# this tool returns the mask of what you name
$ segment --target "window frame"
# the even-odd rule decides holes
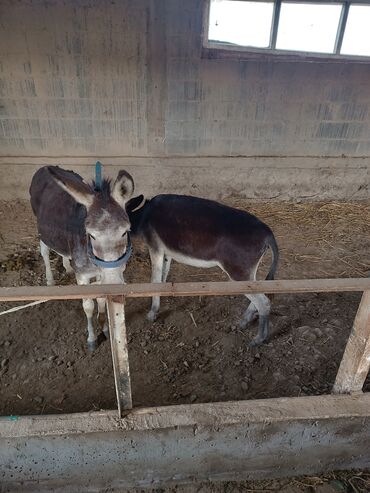
[[[256,60],[287,61],[330,62],[370,63],[370,56],[340,54],[344,36],[350,5],[366,5],[370,6],[370,0],[271,0],[274,5],[270,36],[269,48],[261,48],[245,46],[229,43],[213,41],[208,40],[209,26],[209,19],[211,0],[204,0],[202,57],[210,59],[221,59]],[[342,4],[342,9],[339,21],[335,43],[335,53],[322,53],[303,51],[285,50],[277,49],[276,44],[277,38],[281,4],[282,2],[287,3],[299,4],[303,3],[322,4]],[[240,1],[266,2],[270,0],[239,0]]]

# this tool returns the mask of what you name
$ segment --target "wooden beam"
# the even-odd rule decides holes
[[[112,297],[107,297],[107,307],[112,356],[115,384],[117,398],[119,417],[122,417],[124,410],[132,409],[131,383],[130,376],[127,341],[124,307],[124,296],[116,297],[113,301]]]
[[[333,389],[333,393],[337,394],[361,392],[366,378],[370,368],[370,290],[364,292],[356,315],[353,327],[346,346],[345,350],[338,372]]]
[[[370,278],[340,278],[336,279],[310,279],[263,281],[240,281],[206,282],[168,283],[142,283],[118,285],[93,285],[79,286],[75,285],[63,286],[36,286],[6,287],[0,288],[0,301],[52,300],[94,298],[119,295],[132,298],[138,297],[167,296],[191,296],[234,295],[253,293],[294,293],[327,292],[361,291],[370,290]]]

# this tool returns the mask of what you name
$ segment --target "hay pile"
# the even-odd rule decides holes
[[[273,230],[281,249],[281,257],[283,264],[296,263],[309,263],[314,268],[313,264],[322,264],[320,270],[320,277],[334,276],[339,277],[360,277],[367,276],[370,269],[370,206],[368,202],[305,202],[301,203],[285,202],[248,203],[244,200],[237,200],[230,205],[252,212],[269,225]]]

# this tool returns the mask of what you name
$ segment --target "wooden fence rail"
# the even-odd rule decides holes
[[[126,297],[177,296],[199,296],[234,295],[263,292],[268,294],[287,293],[331,292],[360,291],[363,295],[333,389],[333,393],[351,393],[361,391],[370,367],[370,278],[351,278],[349,279],[311,279],[266,281],[163,283],[113,285],[95,285],[79,286],[75,285],[46,287],[42,286],[0,288],[0,301],[60,300],[90,298],[106,298],[107,302],[109,326],[115,382],[119,415],[122,416],[124,411],[132,408],[131,386],[127,345],[124,303]]]
[[[53,300],[92,298],[111,296],[124,296],[130,298],[160,296],[211,296],[234,295],[254,293],[266,293],[270,294],[285,293],[294,293],[363,291],[370,290],[370,278],[343,278],[339,279],[310,279],[263,281],[240,281],[206,282],[168,283],[148,283],[105,285],[93,285],[43,286],[0,287],[0,301]]]

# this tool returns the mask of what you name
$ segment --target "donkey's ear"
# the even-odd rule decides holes
[[[65,191],[70,195],[79,203],[83,205],[88,209],[92,205],[94,197],[94,193],[91,187],[86,183],[83,180],[79,175],[71,171],[64,170],[56,166],[49,166],[48,170],[55,182]]]
[[[141,193],[141,195],[131,198],[126,204],[126,210],[128,213],[132,212],[139,207],[142,203],[144,199],[144,197]]]
[[[130,174],[123,170],[121,170],[118,174],[117,178],[113,186],[112,191],[112,196],[115,201],[124,209],[126,204],[131,197],[134,191],[134,183],[133,179]]]

